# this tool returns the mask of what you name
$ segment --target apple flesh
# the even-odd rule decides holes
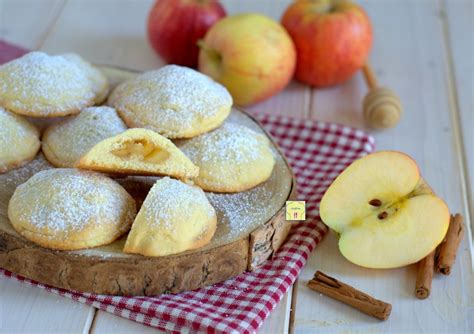
[[[372,43],[372,30],[369,18],[363,9],[353,2],[346,0],[299,0],[292,3],[285,12],[281,20],[283,25],[289,32],[295,44],[297,51],[297,64],[295,76],[298,81],[317,87],[322,87],[334,85],[345,81],[351,77],[355,72],[363,66],[369,53]]]
[[[403,153],[392,151],[380,151],[366,156],[354,162],[339,175],[324,194],[320,206],[320,216],[324,223],[340,234],[339,249],[345,258],[358,265],[370,268],[395,268],[417,262],[434,250],[443,240],[448,228],[450,216],[448,207],[440,198],[436,197],[420,177],[419,169],[415,161]]]
[[[184,66],[197,67],[199,50],[197,46],[198,39],[202,38],[211,26],[227,14],[221,4],[215,0],[157,0],[150,12],[147,25],[148,36],[150,43],[156,52],[168,63],[176,64]]]
[[[232,95],[235,103],[241,105],[249,105],[266,99],[282,90],[290,81],[294,72],[296,61],[296,55],[293,43],[287,32],[278,22],[259,14],[242,14],[224,18],[212,26],[200,43],[199,64],[199,70],[224,85]]]

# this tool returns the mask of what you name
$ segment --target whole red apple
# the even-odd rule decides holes
[[[196,44],[198,39],[202,38],[210,27],[221,18],[226,16],[226,12],[220,3],[215,0],[157,0],[154,5],[149,14],[147,28],[149,41],[154,49],[166,62],[191,67],[197,67],[199,50]]]
[[[282,24],[287,29],[295,44],[297,51],[297,63],[295,75],[296,79],[304,83],[318,87],[329,86],[343,82],[350,78],[355,72],[363,66],[369,53],[372,43],[372,30],[369,18],[362,8],[349,0],[298,0],[289,6],[282,17]]]

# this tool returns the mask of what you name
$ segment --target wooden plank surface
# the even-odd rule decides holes
[[[0,333],[78,333],[89,328],[94,317],[95,309],[87,305],[62,297],[32,286],[9,279],[0,278]]]
[[[147,41],[145,30],[147,14],[154,1],[150,0],[142,1],[120,0],[83,1],[72,0],[67,3],[55,25],[51,30],[43,45],[42,50],[52,53],[77,52],[86,59],[94,63],[114,65],[137,70],[147,70],[157,68],[164,63],[155,55]]]
[[[43,0],[39,1],[29,0],[0,0],[0,39],[14,42],[17,44],[30,49],[35,49],[39,48],[49,32],[49,30],[54,23],[61,11],[65,3],[65,0]]]
[[[459,160],[464,167],[466,176],[465,183],[466,200],[471,220],[474,216],[474,132],[474,41],[472,33],[474,30],[474,5],[473,1],[467,0],[444,1],[443,17],[447,36],[447,50],[451,55],[450,59],[453,72],[452,89],[453,109],[452,107],[453,116],[459,122],[458,126],[460,131],[459,142],[465,152],[464,159]],[[474,237],[473,230],[471,228],[471,244]]]
[[[473,332],[473,282],[470,250],[466,239],[462,245],[454,271],[450,277],[436,277],[433,283],[433,293],[427,301],[415,300],[414,291],[416,272],[415,266],[391,270],[370,270],[353,265],[343,258],[338,250],[336,237],[332,232],[313,253],[299,278],[295,323],[295,333],[334,332]],[[408,153],[416,159],[424,176],[440,196],[445,199],[452,211],[466,213],[459,174],[458,158],[453,143],[454,130],[451,121],[447,81],[449,70],[444,54],[444,43],[442,25],[439,18],[440,8],[436,2],[418,1],[393,1],[382,4],[367,0],[364,4],[372,18],[375,29],[375,42],[371,60],[381,83],[393,88],[400,96],[406,112],[400,124],[394,129],[374,133],[377,149],[395,149]],[[317,269],[327,273],[380,299],[393,303],[392,315],[388,321],[380,322],[308,289],[305,285]],[[362,127],[361,105],[366,89],[360,75],[340,87],[312,92],[311,115],[316,118]]]

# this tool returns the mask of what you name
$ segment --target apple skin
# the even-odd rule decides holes
[[[298,0],[288,7],[281,20],[283,25],[293,38],[297,51],[297,64],[295,78],[303,83],[317,87],[325,87],[341,83],[347,80],[359,69],[364,65],[372,45],[372,30],[369,18],[361,7],[347,0]]]
[[[218,22],[209,30],[200,44],[201,49],[199,55],[199,70],[225,86],[233,96],[235,104],[244,105],[250,105],[266,99],[276,94],[286,86],[292,78],[296,63],[296,52],[292,40],[284,28],[277,22],[265,16],[258,14],[249,13],[226,17]]]
[[[226,16],[226,12],[220,3],[215,0],[157,0],[154,5],[149,14],[147,25],[147,29],[149,41],[154,50],[168,63],[197,68],[199,50],[197,46],[197,41],[202,38],[211,26],[220,19]]]

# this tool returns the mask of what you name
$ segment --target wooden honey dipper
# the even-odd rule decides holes
[[[384,87],[379,87],[374,73],[369,63],[366,63],[362,68],[365,80],[369,88],[369,91],[365,97],[363,103],[363,109],[365,121],[371,128],[378,129],[390,128],[395,126],[399,122],[403,109],[399,98],[392,90]]]

